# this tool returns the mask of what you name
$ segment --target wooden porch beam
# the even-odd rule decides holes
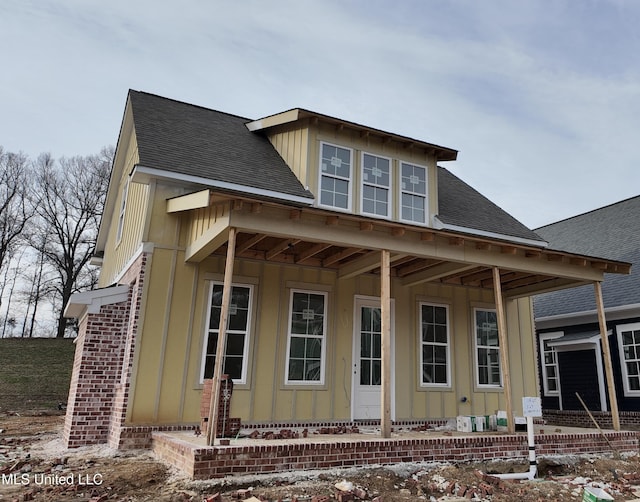
[[[601,337],[601,347],[603,355],[605,367],[605,371],[613,424],[614,430],[620,431],[620,422],[618,406],[611,358],[604,307],[601,284],[599,281],[594,281],[594,289],[597,308],[599,325]]]
[[[493,267],[494,294],[495,298],[498,333],[500,349],[500,357],[502,369],[503,385],[506,403],[507,423],[508,433],[512,434],[515,433],[515,425],[512,402],[511,387],[509,365],[506,314],[504,309],[499,267]]]
[[[391,380],[392,376],[391,367],[391,327],[390,272],[390,254],[389,250],[382,250],[380,262],[381,276],[381,383],[381,436],[388,439],[391,435]]]
[[[375,269],[380,266],[380,256],[378,251],[372,251],[355,259],[340,267],[338,274],[338,279],[348,279]],[[407,256],[403,254],[398,254],[390,257],[390,263],[404,259]]]
[[[213,383],[209,413],[207,433],[207,445],[213,446],[217,433],[217,427],[219,415],[220,389],[220,383],[223,369],[227,327],[232,285],[234,261],[235,257],[236,231],[236,227],[230,227],[229,231],[223,288],[216,354],[214,369]]]
[[[438,280],[452,274],[463,272],[469,270],[474,269],[477,265],[452,262],[445,262],[440,264],[432,266],[426,269],[407,276],[402,279],[402,285],[408,287],[427,282]]]
[[[325,258],[322,262],[323,267],[326,267],[332,265],[337,262],[361,251],[363,248],[357,248],[354,247],[350,248],[343,249],[343,250]]]
[[[250,238],[237,248],[237,253],[239,254],[249,249],[267,237],[265,234],[257,234]]]
[[[317,243],[310,248],[303,252],[298,255],[295,261],[297,263],[301,263],[309,259],[319,253],[327,249],[333,245],[325,243]]]
[[[292,247],[301,241],[298,239],[286,239],[281,242],[266,253],[266,260],[270,260],[281,253],[287,249]]]

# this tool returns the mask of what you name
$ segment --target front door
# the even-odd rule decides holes
[[[379,298],[357,297],[355,303],[353,369],[353,379],[352,416],[353,420],[362,419],[380,420],[381,414],[381,311]],[[394,392],[394,367],[393,332],[394,318],[392,305],[391,322],[391,347],[391,381],[392,419],[395,415]]]

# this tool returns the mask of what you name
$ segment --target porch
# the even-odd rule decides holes
[[[495,432],[465,433],[424,428],[426,423],[395,424],[390,438],[381,438],[375,427],[353,423],[344,425],[348,428],[359,426],[359,433],[321,434],[322,429],[299,425],[291,429],[300,434],[299,438],[279,439],[256,439],[246,438],[230,439],[228,445],[207,446],[206,437],[195,435],[193,431],[156,431],[152,433],[152,449],[159,458],[193,479],[209,479],[241,474],[274,473],[295,470],[306,470],[379,465],[414,462],[461,462],[517,459],[526,460],[529,452],[526,432],[506,433]],[[604,430],[602,435],[596,430],[536,424],[535,432],[536,454],[540,456],[592,454],[604,453],[637,451],[640,432]],[[305,428],[310,432],[306,438],[300,435]]]

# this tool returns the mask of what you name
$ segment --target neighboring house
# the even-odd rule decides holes
[[[610,411],[605,373],[605,362],[601,349],[602,341],[592,286],[585,286],[536,296],[534,300],[535,318],[540,356],[540,372],[543,407],[548,410],[584,410],[576,395],[578,393],[591,411]],[[640,265],[640,196],[638,196],[539,228],[535,232],[547,240],[552,247],[574,253],[596,255]],[[640,412],[640,270],[634,267],[630,275],[607,275],[602,287],[617,400],[621,412]]]
[[[203,382],[214,374],[221,313],[228,312],[224,370],[235,382],[230,414],[246,423],[316,423],[380,420],[384,430],[391,421],[429,421],[464,415],[487,415],[499,409],[520,412],[521,397],[537,395],[534,329],[530,295],[601,280],[604,272],[628,273],[629,264],[549,249],[545,241],[437,163],[456,160],[456,150],[297,108],[255,121],[136,91],[129,91],[94,260],[101,265],[100,289],[73,296],[65,315],[81,319],[65,426],[67,446],[106,442],[115,447],[125,447],[134,432],[199,423]],[[225,290],[232,299],[223,304]]]

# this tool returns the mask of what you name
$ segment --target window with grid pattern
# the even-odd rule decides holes
[[[324,380],[324,350],[326,330],[326,321],[327,293],[309,291],[291,290],[290,315],[287,354],[287,369],[286,384],[293,384],[303,383],[308,384],[322,384]]]
[[[437,305],[422,303],[420,307],[421,365],[421,384],[425,386],[430,385],[449,386],[449,348],[448,317],[448,307],[444,305]]]

